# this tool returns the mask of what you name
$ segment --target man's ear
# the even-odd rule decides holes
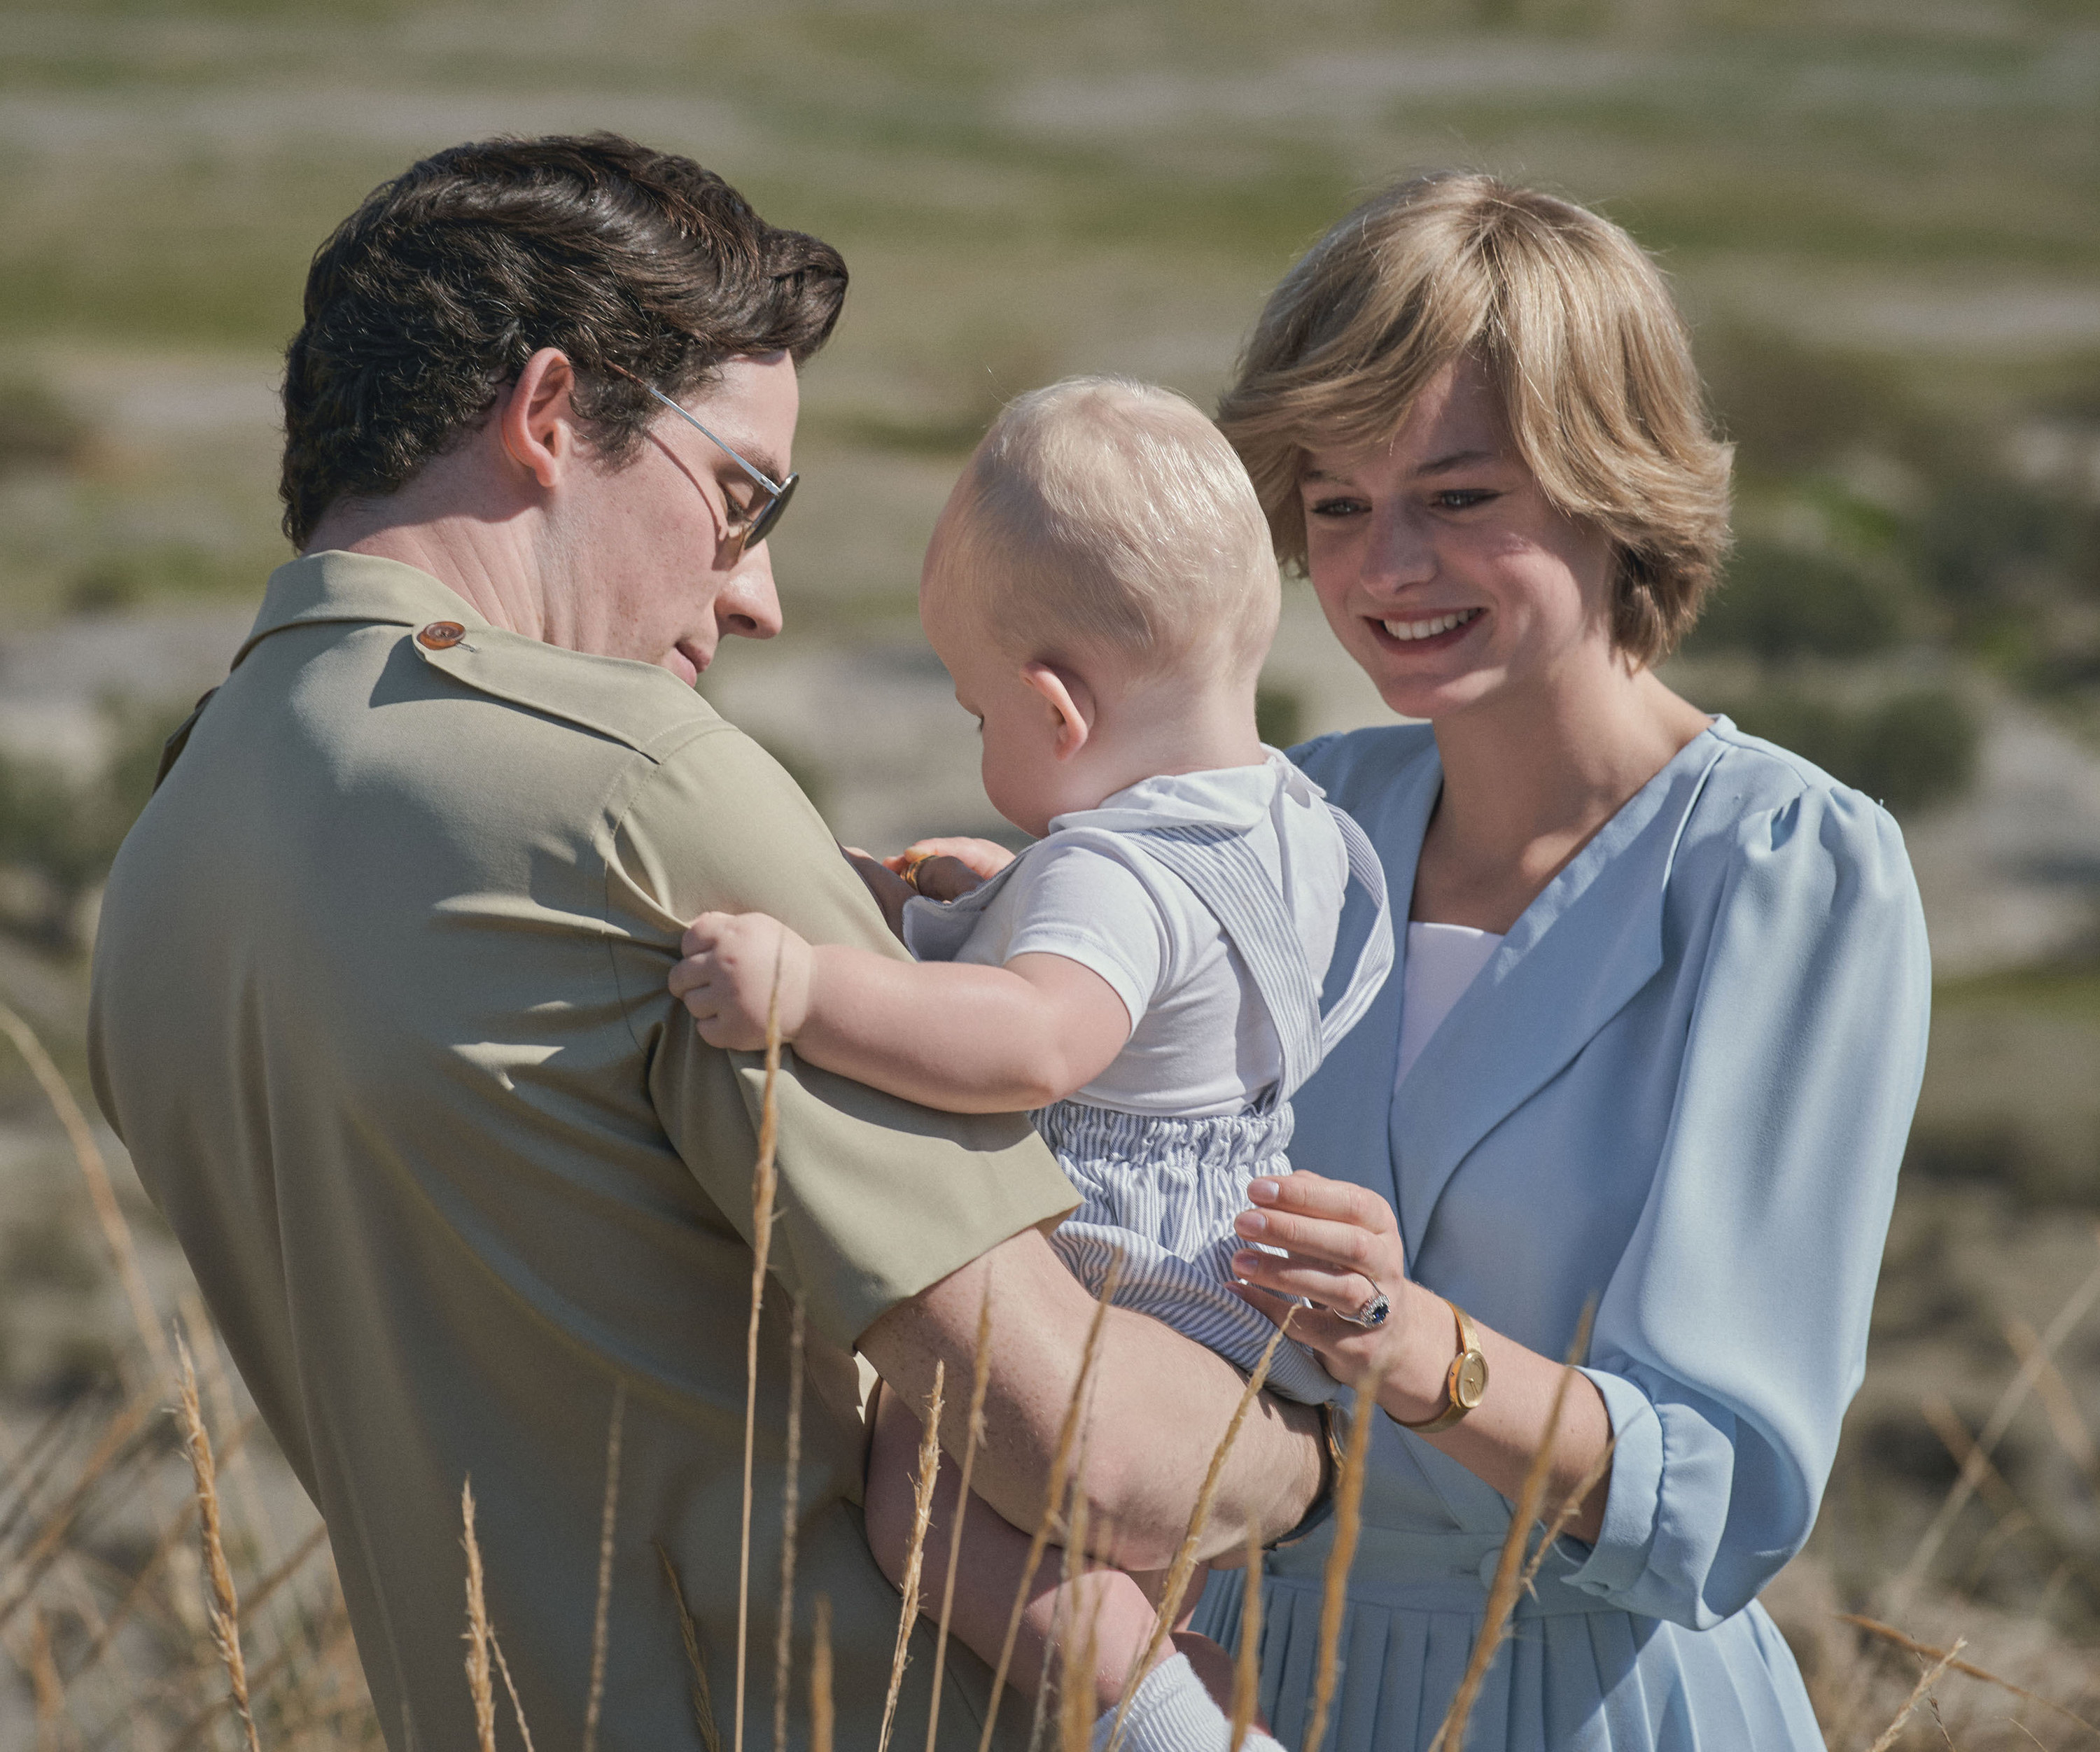
[[[1088,741],[1096,708],[1091,690],[1079,675],[1037,660],[1022,664],[1019,673],[1022,682],[1043,698],[1057,719],[1053,752],[1058,759],[1068,759],[1077,754]]]
[[[551,489],[576,453],[577,420],[571,402],[576,373],[567,355],[558,348],[543,348],[535,352],[522,368],[497,416],[503,448],[511,460],[532,474],[543,489]]]

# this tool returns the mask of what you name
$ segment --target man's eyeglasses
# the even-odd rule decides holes
[[[710,439],[736,463],[765,496],[765,502],[752,513],[743,514],[744,523],[739,549],[743,551],[765,541],[786,509],[800,480],[798,473],[790,473],[785,481],[777,484],[676,402],[653,386],[646,386],[649,394]]]
[[[673,399],[639,377],[607,361],[608,368],[639,386],[662,404],[697,430],[730,457],[765,496],[764,501],[751,512],[740,512],[731,501],[729,510],[742,525],[738,549],[741,552],[765,541],[779,523],[799,483],[799,473],[790,473],[783,482],[776,483]]]

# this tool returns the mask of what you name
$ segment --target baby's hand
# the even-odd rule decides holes
[[[994,842],[970,837],[951,836],[920,840],[901,853],[883,861],[885,866],[908,880],[918,893],[945,902],[962,897],[996,874],[1013,860],[1014,854]]]
[[[781,1039],[792,1041],[808,1019],[812,955],[808,942],[770,915],[708,912],[697,917],[685,933],[681,949],[685,957],[672,970],[667,983],[694,1016],[700,1037],[712,1047],[753,1052],[765,1046],[768,1016],[777,989]]]

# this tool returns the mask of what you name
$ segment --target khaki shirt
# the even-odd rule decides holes
[[[325,1517],[364,1669],[393,1752],[452,1752],[474,1740],[462,1658],[461,1487],[472,1480],[492,1615],[539,1745],[580,1744],[590,1665],[609,1424],[619,1393],[624,1415],[601,1747],[699,1746],[678,1614],[659,1549],[682,1577],[726,1740],[733,1691],[758,1063],[706,1047],[664,987],[685,922],[704,909],[768,910],[812,939],[902,954],[814,809],[771,758],[661,669],[565,651],[492,627],[435,578],[386,559],[326,552],[276,571],[253,634],[116,861],[99,930],[90,1033],[97,1096],[183,1245],[267,1423]],[[811,1599],[831,1600],[841,1744],[873,1744],[899,1604],[865,1547],[858,1507],[864,1445],[852,1344],[882,1313],[1021,1229],[1057,1219],[1075,1200],[1052,1159],[1020,1118],[933,1113],[798,1063],[787,1054],[779,1083],[779,1211],[761,1344],[747,1744],[770,1741],[792,1297],[807,1313],[792,1736],[804,1741]],[[955,1646],[941,1744],[974,1746],[989,1676]],[[922,1620],[898,1720],[903,1741],[924,1732],[933,1649]],[[437,620],[465,629],[457,644],[417,638]],[[1010,1701],[1001,1718],[1019,1736],[1029,1711]]]

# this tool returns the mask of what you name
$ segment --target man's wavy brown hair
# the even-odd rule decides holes
[[[1312,451],[1348,452],[1390,443],[1423,387],[1445,367],[1470,355],[1484,360],[1499,390],[1513,440],[1551,501],[1564,514],[1594,523],[1612,540],[1617,559],[1612,629],[1616,647],[1638,663],[1652,663],[1672,651],[1697,618],[1728,541],[1730,449],[1714,435],[1682,320],[1657,267],[1621,227],[1573,204],[1480,174],[1436,173],[1398,183],[1376,195],[1330,229],[1273,293],[1220,405],[1218,423],[1245,461],[1268,518],[1279,559],[1302,566],[1307,543],[1299,483]]]
[[[629,373],[677,398],[704,386],[726,360],[784,350],[800,364],[827,340],[840,314],[848,277],[839,253],[815,238],[766,224],[727,182],[690,160],[600,134],[466,143],[430,156],[373,192],[317,251],[307,280],[302,324],[288,346],[284,391],[286,439],[280,486],[285,534],[302,549],[326,510],[340,499],[385,496],[476,426],[536,349],[559,347],[579,372],[576,405],[598,452],[615,466],[629,459],[659,408]]]

